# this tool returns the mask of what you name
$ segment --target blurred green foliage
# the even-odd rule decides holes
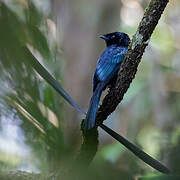
[[[38,60],[42,64],[51,72],[58,81],[63,81],[65,86],[82,106],[86,107],[88,103],[88,98],[91,94],[90,87],[90,78],[98,56],[103,49],[95,36],[111,31],[124,31],[131,35],[135,32],[143,12],[143,8],[147,5],[148,1],[109,1],[105,0],[93,1],[85,1],[79,0],[71,2],[61,1],[53,1],[9,0],[0,2],[0,110],[0,125],[1,129],[0,136],[0,145],[3,137],[7,141],[8,150],[15,149],[15,145],[8,144],[8,140],[3,136],[3,132],[14,133],[13,129],[7,129],[6,123],[18,127],[16,143],[23,142],[24,144],[20,149],[29,149],[27,154],[22,155],[22,151],[14,153],[5,150],[0,146],[0,166],[2,170],[25,169],[40,172],[54,171],[56,169],[60,170],[60,174],[65,180],[77,176],[86,179],[167,179],[172,177],[156,174],[151,168],[143,163],[119,144],[111,140],[104,133],[100,139],[101,143],[97,155],[88,170],[84,170],[80,165],[68,173],[66,168],[72,165],[73,160],[77,153],[81,140],[77,126],[80,118],[76,113],[65,106],[62,99],[32,68],[32,60],[23,49],[26,46]],[[148,153],[165,164],[176,174],[180,174],[180,158],[179,154],[180,146],[180,128],[179,124],[180,110],[180,66],[179,59],[180,39],[178,34],[180,30],[180,4],[179,0],[174,0],[167,8],[155,31],[138,70],[137,74],[122,103],[114,115],[109,118],[110,125],[116,130],[125,135]],[[140,178],[149,173],[153,174]],[[58,25],[62,26],[58,30]]]
[[[139,180],[179,180],[180,177],[179,176],[169,175],[161,175],[149,174],[149,175],[139,178]]]
[[[0,65],[1,73],[1,79],[6,80],[1,82],[1,96],[4,107],[3,112],[9,120],[9,113],[6,113],[6,109],[10,109],[13,114],[18,116],[21,120],[20,125],[26,137],[25,143],[31,146],[34,155],[37,162],[40,160],[38,167],[40,169],[53,168],[53,164],[56,164],[62,157],[60,156],[62,151],[64,151],[63,135],[61,125],[60,127],[63,115],[63,106],[60,97],[55,93],[53,89],[43,82],[41,78],[37,76],[37,75],[31,66],[31,60],[22,47],[28,45],[32,50],[37,51],[38,56],[42,57],[44,65],[45,63],[53,59],[47,38],[41,30],[41,26],[46,26],[45,18],[36,8],[33,3],[29,1],[24,8],[16,2],[14,5],[22,8],[24,19],[22,19],[10,8],[4,3],[0,3],[0,47],[0,57],[1,61]],[[61,59],[55,65],[60,67]],[[57,78],[59,79],[61,74],[58,74]],[[16,120],[11,118],[12,122]],[[44,160],[43,166],[41,165]]]

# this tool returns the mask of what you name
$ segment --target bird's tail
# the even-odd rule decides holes
[[[84,129],[87,130],[93,128],[95,125],[96,114],[98,107],[98,106],[102,92],[102,91],[104,87],[104,83],[99,83],[96,88],[94,92],[93,91],[93,96],[91,98],[88,110],[84,124]]]

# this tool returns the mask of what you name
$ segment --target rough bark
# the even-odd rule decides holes
[[[148,44],[150,40],[150,38],[166,6],[169,1],[170,0],[151,0],[145,11],[144,15],[135,34],[132,39],[130,45],[129,45],[127,54],[122,64],[119,72],[117,81],[115,86],[112,88],[110,90],[103,100],[102,104],[99,108],[96,118],[96,124],[97,126],[103,123],[104,120],[115,110],[118,105],[122,100],[130,85],[132,81],[135,77],[136,71],[137,73],[137,68],[140,62],[145,49]],[[81,151],[85,149],[89,149],[85,147],[87,145],[88,148],[88,143],[84,143],[84,142],[88,142],[86,138],[88,138],[87,134],[84,134],[83,137],[83,145]],[[88,163],[86,164],[89,164],[91,160],[93,160],[95,153],[93,150],[92,152],[88,151],[88,153],[92,153],[87,157],[91,157],[91,159],[87,159]],[[97,144],[98,140],[94,139],[95,145],[94,143],[94,147],[99,145]],[[92,138],[93,134],[89,134]],[[92,133],[94,132],[93,130]],[[96,149],[98,148],[93,148]]]
[[[167,0],[151,0],[145,11],[144,16],[140,23],[137,31],[133,37],[130,45],[125,59],[123,63],[119,72],[118,79],[114,88],[112,88],[104,99],[98,111],[96,119],[97,125],[102,123],[116,108],[123,98],[124,95],[128,89],[131,83],[134,78],[137,71],[137,68],[145,49],[149,42],[151,36],[164,10],[166,6],[169,1]],[[86,151],[89,154],[87,160],[88,158],[88,164],[93,158],[97,150],[98,144],[98,136],[96,130],[92,130],[91,132],[85,133],[83,137],[83,143],[79,158],[84,159],[82,156],[86,155]],[[37,179],[41,179],[41,175],[34,175],[30,173],[22,172],[18,172],[13,173],[9,173],[4,175],[3,176],[1,172],[1,179]],[[42,179],[52,179],[51,176],[45,177],[43,175]],[[93,151],[90,151],[89,146],[93,147]],[[52,177],[55,179],[61,177]],[[93,142],[91,137],[94,138]]]
[[[97,115],[96,120],[97,124],[101,124],[116,108],[120,102],[121,102],[131,83],[134,78],[137,71],[137,68],[140,62],[145,49],[149,42],[152,34],[169,0],[151,0],[145,11],[144,15],[134,36],[133,37],[128,49],[128,51],[124,61],[121,66],[118,76],[118,79],[114,88],[112,88],[103,100],[102,104],[99,109]]]

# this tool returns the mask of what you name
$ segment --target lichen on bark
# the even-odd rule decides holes
[[[134,36],[133,37],[129,46],[127,54],[122,64],[119,72],[117,81],[115,87],[111,88],[109,92],[105,97],[97,113],[96,120],[97,125],[101,124],[116,108],[123,98],[124,95],[127,91],[131,83],[134,78],[137,71],[137,68],[140,62],[145,49],[149,42],[152,34],[169,0],[151,0],[145,11],[144,15]]]
[[[135,34],[132,39],[130,44],[128,48],[128,51],[119,71],[117,81],[114,87],[111,88],[108,93],[103,100],[102,104],[99,108],[96,117],[96,125],[98,128],[98,125],[102,124],[104,120],[106,120],[109,115],[114,111],[123,98],[136,74],[138,65],[139,65],[140,61],[145,49],[149,42],[151,36],[169,0],[151,0],[145,11],[144,15],[141,21]],[[82,145],[80,152],[81,151],[83,150],[83,154],[85,153],[83,149],[88,149],[88,144],[83,143],[83,147]],[[93,150],[92,153],[88,150],[88,151],[91,155],[90,154],[91,159],[88,158],[88,164],[92,159],[95,154]],[[88,138],[88,136],[83,136],[83,142],[87,142],[86,138]],[[98,140],[96,138],[95,141],[95,146],[99,145],[97,144]],[[93,130],[92,133],[94,133]],[[98,136],[95,137],[98,138]]]

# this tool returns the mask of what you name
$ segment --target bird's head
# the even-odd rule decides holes
[[[112,32],[114,33],[110,33],[99,36],[101,38],[105,40],[107,46],[113,45],[126,46],[126,48],[129,44],[130,40],[129,36],[125,33],[121,32]]]

